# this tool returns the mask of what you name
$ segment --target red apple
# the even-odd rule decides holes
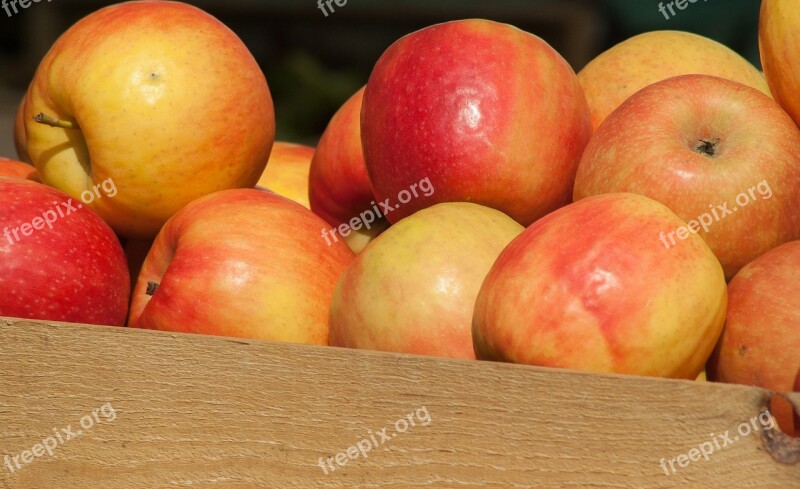
[[[16,178],[0,177],[0,252],[0,316],[120,326],[124,325],[127,312],[130,288],[128,269],[123,251],[115,234],[101,218],[81,203],[56,190],[38,183]]]
[[[661,238],[663,248],[671,248],[691,233],[704,238],[721,262],[729,279],[746,264],[765,252],[783,243],[800,237],[800,132],[791,119],[773,100],[757,90],[729,80],[703,75],[687,75],[669,79],[649,86],[634,95],[607,118],[592,138],[581,160],[576,179],[574,193],[575,200],[602,193],[621,192],[639,193],[665,204],[689,225],[666,231]]]
[[[331,307],[331,344],[336,346],[471,359],[475,358],[472,342],[471,323],[475,301],[482,282],[498,255],[511,240],[523,231],[523,227],[499,211],[471,203],[442,203],[420,211],[394,225],[373,241],[351,264],[338,282]]]
[[[320,234],[324,221],[300,205],[275,194],[254,189],[238,189],[218,192],[190,203],[169,220],[158,235],[143,265],[133,295],[128,325],[141,328],[326,345],[329,337],[329,307],[336,281],[352,259],[353,253],[341,242],[328,246]]]
[[[375,198],[367,171],[362,150],[360,116],[362,107],[364,87],[347,100],[331,119],[320,140],[311,165],[309,185],[310,208],[334,227],[350,224],[351,220],[375,205]],[[359,252],[388,226],[385,218],[376,218],[375,223],[370,223],[369,228],[363,227],[348,234],[344,239],[354,252]]]
[[[18,161],[6,158],[0,157],[0,176],[4,176],[24,179],[36,181],[40,181],[40,180],[37,170],[31,165]]]
[[[800,241],[793,241],[772,250],[745,266],[729,284],[729,303],[726,324],[718,345],[708,365],[709,380],[751,385],[782,392],[789,392],[797,388],[797,375],[800,370],[800,263]],[[792,415],[788,403],[773,403],[773,412],[780,426],[786,430],[792,426]]]
[[[315,151],[313,147],[285,142],[275,141],[267,165],[256,186],[265,188],[294,201],[310,209],[309,196],[309,170]]]
[[[476,302],[473,323],[473,337],[478,358],[589,371],[693,379],[700,374],[722,330],[726,307],[726,284],[721,266],[708,247],[699,236],[694,235],[671,250],[665,250],[658,240],[659,233],[683,225],[683,221],[663,205],[637,194],[606,194],[585,199],[552,213],[530,226],[502,252],[484,281]]]
[[[363,149],[368,172],[378,199],[395,207],[401,191],[428,177],[437,191],[432,195],[413,198],[387,215],[389,221],[396,222],[418,210],[440,202],[467,201],[499,209],[525,226],[569,202],[578,162],[590,135],[588,106],[575,73],[566,61],[542,39],[509,25],[483,20],[463,20],[436,25],[403,37],[387,49],[374,67],[365,90],[361,122]]]

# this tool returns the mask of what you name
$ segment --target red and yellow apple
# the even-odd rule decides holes
[[[275,141],[266,168],[256,186],[268,189],[282,196],[290,199],[310,209],[309,196],[309,172],[315,149],[304,145]]]
[[[398,222],[373,241],[350,265],[340,279],[331,306],[331,344],[335,346],[470,359],[475,359],[471,334],[471,325],[474,303],[482,282],[498,255],[509,242],[523,231],[523,227],[499,211],[471,203],[442,203],[422,210]]]
[[[692,232],[703,237],[723,265],[727,278],[731,278],[742,267],[763,253],[785,242],[800,238],[800,131],[790,118],[773,100],[754,89],[725,79],[702,75],[684,75],[653,84],[632,96],[600,126],[587,147],[577,173],[574,192],[575,200],[602,193],[629,192],[641,194],[663,203],[688,223],[688,227],[670,230],[661,238],[664,248],[670,248]]]
[[[800,101],[797,96],[800,91],[800,10],[795,0],[762,0],[761,5],[759,25],[759,47],[764,74],[770,89],[776,100],[792,117],[795,122],[800,126]]]
[[[396,202],[399,192],[428,177],[436,191],[430,196],[419,196],[387,215],[390,222],[395,222],[421,209],[440,202],[467,201],[499,209],[525,226],[569,202],[578,162],[590,135],[588,106],[576,76],[569,64],[542,39],[509,25],[483,20],[463,20],[432,26],[403,37],[385,51],[373,69],[365,90],[361,120],[363,150],[369,176],[378,201]]]
[[[691,33],[679,31],[652,31],[635,36],[620,43],[598,56],[577,74],[585,93],[591,112],[592,127],[595,131],[606,117],[610,114],[629,97],[643,88],[659,81],[676,76],[690,74],[704,74],[722,77],[750,86],[766,94],[770,94],[766,81],[755,67],[731,49],[711,39]]]
[[[264,74],[244,44],[230,29],[206,12],[184,3],[147,0],[117,4],[98,10],[73,25],[56,42],[39,65],[27,93],[24,114],[28,154],[46,183],[76,197],[99,182],[111,179],[120,191],[114,199],[98,199],[91,206],[122,236],[152,238],[170,216],[185,205],[202,196],[225,188],[254,188],[267,163],[275,132],[273,104]]]
[[[362,150],[360,116],[362,107],[364,87],[349,98],[334,115],[322,135],[312,162],[310,173],[309,190],[311,209],[329,223],[333,228],[348,223],[363,212],[373,207],[375,198],[366,168]],[[385,218],[380,218],[366,227],[355,230],[344,238],[350,248],[356,253],[362,251],[366,245],[389,226]]]
[[[709,380],[751,385],[781,392],[795,391],[797,375],[800,370],[800,258],[800,241],[793,241],[772,250],[758,258],[743,268],[729,284],[729,303],[726,324],[716,349],[708,365]],[[773,403],[772,411],[781,427],[792,434],[789,429],[793,424],[791,409],[788,403]],[[800,427],[793,433],[800,435]]]
[[[118,326],[125,325],[130,291],[129,274],[122,248],[115,234],[100,217],[77,201],[59,191],[38,183],[18,178],[0,177],[0,291],[0,316]]]
[[[300,205],[276,194],[255,189],[234,189],[215,193],[192,202],[173,216],[159,233],[144,263],[134,290],[128,326],[150,329],[326,345],[329,340],[329,308],[336,281],[353,258],[353,254],[342,241],[329,246],[320,235],[324,221]]]
[[[530,226],[502,252],[484,281],[476,302],[473,323],[473,337],[478,358],[587,371],[694,379],[700,374],[722,330],[726,308],[726,284],[721,266],[702,239],[695,235],[666,251],[658,239],[659,233],[684,225],[683,221],[662,204],[637,194],[605,194],[582,200],[552,213]]]
[[[0,157],[0,176],[19,178],[35,181],[40,181],[38,173],[34,167],[28,164],[18,161],[6,158]]]

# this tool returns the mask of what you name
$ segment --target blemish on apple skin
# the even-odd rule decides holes
[[[149,296],[153,296],[158,288],[159,284],[151,281],[147,283],[147,288],[145,293]]]
[[[738,348],[738,353],[740,357],[744,357],[747,350],[747,346],[743,345]]]

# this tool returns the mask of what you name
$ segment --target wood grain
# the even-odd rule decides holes
[[[668,477],[658,461],[673,458],[728,430],[732,439],[738,426],[757,415],[771,393],[750,387],[590,374],[513,365],[463,361],[113,328],[0,319],[0,488],[358,488],[662,488],[673,487],[800,488],[800,443],[778,432],[751,434],[683,468]],[[109,402],[116,416],[99,419],[79,436],[12,472],[3,463],[3,457],[19,455],[63,427],[80,428],[79,420]],[[325,476],[318,459],[331,457],[384,428],[397,436]],[[396,434],[395,421],[411,414],[417,425]],[[430,417],[426,426],[416,414],[423,405]],[[800,395],[786,396],[800,408]]]

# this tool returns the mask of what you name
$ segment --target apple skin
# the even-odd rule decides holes
[[[800,101],[796,95],[800,90],[800,13],[794,0],[762,0],[761,5],[759,24],[759,47],[764,73],[770,89],[776,100],[792,117],[795,122],[800,126]]]
[[[311,164],[309,183],[309,193],[311,209],[330,224],[332,228],[348,223],[363,212],[372,208],[376,200],[367,171],[362,149],[360,120],[365,87],[362,87],[344,103],[334,115],[322,135]],[[343,239],[354,253],[360,253],[372,239],[376,237],[388,227],[388,221],[384,218],[379,218],[372,224],[370,229],[362,228],[353,231]]]
[[[588,107],[574,71],[560,55],[540,38],[509,25],[483,20],[464,20],[435,25],[403,37],[388,48],[375,65],[365,91],[361,119],[363,149],[368,173],[378,200],[396,200],[399,192],[426,178],[434,185],[435,193],[413,199],[387,216],[390,222],[395,222],[421,209],[440,202],[467,201],[498,209],[525,226],[569,202],[578,161],[590,135]]]
[[[14,142],[16,151],[20,161],[27,163],[32,162],[27,151],[27,139],[24,118],[24,109],[26,97],[23,96],[15,116],[14,135]]]
[[[57,40],[38,68],[26,96],[25,119],[28,152],[45,182],[73,196],[111,177],[120,193],[114,199],[99,199],[91,205],[121,236],[152,238],[170,216],[189,202],[215,191],[232,188],[253,188],[264,170],[274,138],[274,109],[265,76],[241,40],[218,20],[198,8],[179,2],[136,1],[117,4],[98,10],[76,23]],[[35,122],[32,117],[40,113],[79,125],[79,129],[62,129]]]
[[[566,368],[587,371],[677,378],[693,380],[700,374],[722,330],[726,307],[726,284],[721,266],[700,236],[693,235],[674,249],[665,250],[658,240],[658,233],[684,223],[666,207],[648,198],[634,194],[606,194],[582,200],[552,213],[529,227],[502,252],[484,281],[476,302],[473,323],[473,337],[478,358],[542,366]]]
[[[61,192],[36,182],[16,178],[0,177],[0,232],[9,234],[0,234],[0,289],[4,291],[0,296],[0,316],[115,326],[125,325],[130,291],[129,274],[122,248],[116,236],[106,223],[92,211],[76,201],[70,203],[77,209],[69,212],[63,204],[71,199]],[[25,224],[31,225],[36,217],[41,229],[31,228],[29,236],[24,236],[21,229],[17,234],[18,242],[13,235],[13,230]],[[52,229],[43,224],[42,215],[51,210],[57,219],[51,221]],[[56,207],[63,209],[64,217],[57,216]]]
[[[339,280],[331,306],[331,345],[336,346],[468,359],[475,359],[472,343],[471,323],[475,301],[482,282],[498,255],[509,242],[523,231],[524,227],[499,211],[471,203],[442,203],[422,210],[398,222],[373,241],[351,264]]]
[[[589,143],[579,166],[574,189],[574,201],[599,193],[628,192],[641,194],[663,203],[685,221],[690,222],[707,213],[711,224],[698,230],[719,259],[729,280],[742,267],[763,253],[785,242],[800,238],[800,173],[800,132],[791,119],[773,100],[752,88],[724,79],[702,75],[686,75],[659,82],[647,87],[630,98],[602,124]],[[702,142],[720,139],[713,157],[695,150]],[[759,189],[744,207],[735,201],[737,196],[755,186]],[[715,219],[711,207],[724,204],[734,213]],[[664,247],[671,246],[677,235],[664,240]],[[727,214],[720,210],[716,216]]]
[[[158,235],[144,263],[134,291],[128,325],[139,328],[324,345],[328,344],[330,303],[336,281],[353,258],[353,253],[341,242],[328,246],[320,234],[324,221],[300,205],[276,194],[255,189],[233,189],[215,193],[192,202],[172,217]],[[149,281],[160,285],[152,296],[146,294]]]
[[[676,76],[690,74],[705,74],[729,79],[755,88],[769,96],[770,92],[766,82],[759,71],[745,59],[726,46],[703,36],[681,31],[652,31],[635,36],[616,45],[598,56],[577,74],[591,110],[592,129],[596,130],[605,118],[634,93],[651,84]]]
[[[315,151],[313,147],[285,142],[275,141],[266,168],[256,186],[268,189],[280,195],[290,199],[310,209],[309,196],[309,171]]]
[[[793,241],[771,250],[744,267],[733,279],[728,286],[729,302],[725,327],[715,351],[708,364],[708,374],[711,381],[751,385],[781,392],[790,392],[796,389],[796,375],[800,369],[800,279],[797,272],[800,267],[800,241]],[[773,414],[784,431],[792,426],[792,415],[788,404],[773,403]],[[800,435],[800,431],[795,431],[794,435]]]
[[[5,177],[11,177],[36,181],[40,181],[40,178],[35,168],[30,165],[23,162],[1,157],[0,158],[0,176]]]

